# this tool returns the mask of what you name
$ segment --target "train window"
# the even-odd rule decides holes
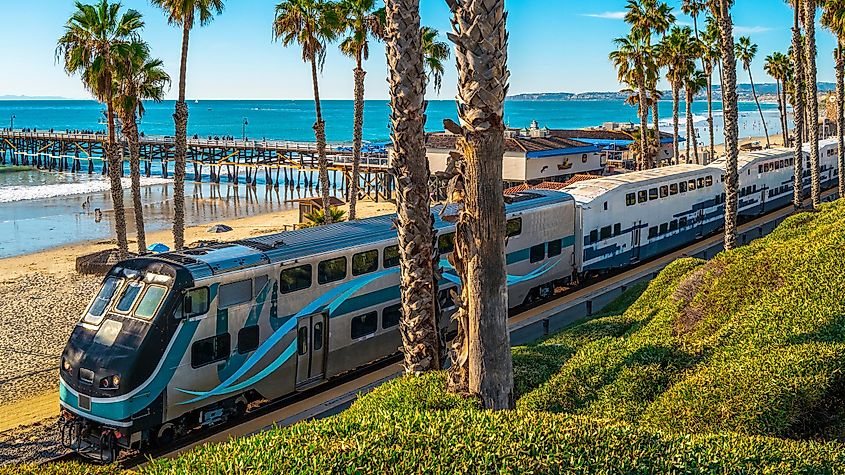
[[[645,190],[640,190],[638,193],[638,203],[643,203],[647,201],[647,191]]]
[[[601,227],[600,235],[600,239],[603,240],[610,238],[612,235],[612,228],[611,226],[607,226],[602,228]]]
[[[196,341],[192,346],[191,353],[191,367],[198,368],[215,362],[224,360],[228,358],[230,352],[231,338],[229,333],[222,334]]]
[[[347,260],[345,256],[340,257],[323,261],[318,264],[318,284],[325,284],[345,279],[347,274]]]
[[[672,231],[676,231],[678,228],[678,220],[672,220],[669,225],[669,230]]]
[[[763,165],[759,165],[758,168],[758,173],[763,173],[763,169],[764,169]]]
[[[438,293],[438,300],[441,310],[450,310],[456,308],[456,305],[452,297],[451,292],[453,290],[457,291],[457,287],[451,287],[446,289],[441,289]]]
[[[402,315],[401,304],[396,304],[384,308],[382,312],[382,328],[385,329],[391,328],[399,325]],[[443,307],[443,303],[441,300],[441,308]]]
[[[544,260],[546,252],[546,248],[545,244],[538,244],[530,248],[530,263],[535,263]]]
[[[562,240],[558,239],[559,240],[554,240],[547,243],[547,254],[549,258],[560,255],[562,252]]]
[[[259,345],[259,326],[255,325],[251,325],[241,329],[238,333],[237,351],[241,354],[245,354],[253,351],[257,349]]]
[[[201,288],[193,289],[185,294],[183,301],[183,316],[187,318],[204,314],[208,312],[209,306],[209,290],[206,286]]]
[[[648,196],[649,200],[653,200],[658,198],[658,189],[656,188],[650,188],[648,192]]]
[[[393,267],[398,266],[400,261],[399,250],[397,245],[385,247],[383,253],[383,266],[385,269]]]
[[[606,212],[608,209],[608,203],[606,200],[603,204],[603,208]]]
[[[381,327],[384,329],[392,328],[399,324],[399,322],[402,318],[402,304],[398,304],[385,307],[381,312]],[[439,304],[443,307],[443,301]]]
[[[696,182],[694,179],[688,181],[688,190],[690,191],[694,191],[696,188]]]
[[[361,275],[373,272],[378,269],[378,249],[355,254],[354,253],[352,260],[352,272],[353,276]]]
[[[678,185],[677,183],[673,183],[669,185],[669,191],[670,195],[675,195],[679,193],[678,189],[679,191]]]
[[[668,232],[668,223],[662,223],[661,225],[660,223],[659,234],[664,234]]]
[[[685,228],[687,225],[687,218],[685,217],[683,217],[679,219],[679,227],[681,228]]]
[[[680,193],[684,193],[687,192],[687,182],[685,181],[683,181],[678,183]]]
[[[115,310],[122,313],[126,313],[130,311],[143,286],[141,283],[135,282],[129,282],[125,287],[121,296],[115,308]]]
[[[455,233],[449,233],[438,236],[438,249],[441,254],[446,254],[450,253],[454,250],[455,246]]]
[[[304,265],[283,270],[280,275],[280,293],[288,293],[309,288],[312,284],[312,266],[309,264]]]
[[[713,178],[711,175],[707,175],[709,176],[705,177],[705,186],[709,186],[708,187],[713,185]]]
[[[614,236],[617,236],[621,234],[621,223],[617,223],[614,225],[614,229],[613,232]]]
[[[626,205],[629,206],[636,204],[636,194],[634,193],[627,193],[626,196]]]
[[[312,345],[312,350],[316,351],[320,350],[323,346],[323,322],[316,322],[313,327],[313,332],[312,336],[313,340]]]
[[[370,335],[375,333],[377,329],[378,317],[377,312],[373,311],[360,316],[353,317],[351,321],[351,337],[353,340]]]
[[[245,280],[239,281],[222,285],[219,288],[218,309],[223,309],[244,303],[252,300],[252,279],[247,279]]]
[[[135,310],[135,316],[146,319],[148,319],[152,317],[158,308],[163,299],[166,292],[166,288],[159,286],[148,286],[144,294]]]
[[[590,244],[598,242],[598,230],[593,230],[590,232],[589,241]]]
[[[669,191],[668,186],[664,185],[659,188],[659,194],[660,198],[664,198],[668,196],[669,195]]]
[[[653,238],[657,237],[658,233],[658,227],[654,226],[649,228],[648,236],[650,239]]]
[[[114,296],[119,285],[119,280],[113,277],[108,277],[99,292],[95,298],[83,320],[86,323],[95,324],[99,324],[109,303]]]
[[[697,181],[697,188],[699,188],[699,189],[704,187],[704,178],[698,178]]]
[[[298,329],[297,340],[297,351],[299,355],[304,355],[308,353],[308,327],[301,327]]]
[[[259,293],[263,290],[269,280],[268,275],[263,275],[254,278],[254,286],[253,284],[254,297],[257,297]]]
[[[507,221],[506,228],[506,237],[512,237],[520,235],[522,230],[522,218],[514,218]]]

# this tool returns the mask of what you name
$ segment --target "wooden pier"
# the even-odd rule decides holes
[[[199,183],[205,178],[213,183],[230,183],[237,186],[243,177],[246,186],[257,186],[259,177],[263,175],[263,183],[270,187],[308,188],[319,189],[317,151],[315,143],[272,140],[219,140],[188,137],[187,178]],[[107,137],[104,133],[86,134],[0,130],[0,164],[22,165],[63,172],[95,173],[95,162],[99,163],[101,173],[107,172],[104,156],[104,143]],[[359,190],[363,198],[391,200],[394,186],[386,152],[366,152],[361,155]],[[175,151],[175,138],[168,136],[142,136],[140,140],[142,173],[148,177],[156,175],[166,178],[171,174]],[[328,145],[327,149],[330,177],[334,187],[344,190],[344,195],[348,195],[353,159],[351,148],[333,145]],[[128,143],[121,141],[125,161],[128,160]]]

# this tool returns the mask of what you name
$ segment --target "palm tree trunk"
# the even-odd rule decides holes
[[[800,26],[800,4],[794,6],[794,23],[792,33],[793,59],[795,80],[794,105],[793,103],[795,126],[795,148],[793,158],[794,169],[793,194],[793,206],[795,210],[803,209],[803,166],[804,162],[803,147],[803,135],[805,127],[804,92],[803,44]],[[796,4],[800,0],[795,0]]]
[[[785,106],[782,101],[781,92],[780,79],[775,77],[776,81],[777,95],[780,124],[782,128],[782,138],[783,146],[786,147],[788,143],[786,123],[785,116]]]
[[[504,146],[504,102],[508,89],[506,14],[504,10],[504,0],[447,0],[453,15],[454,34],[449,36],[456,45],[455,52],[458,68],[458,109],[462,130],[457,145],[465,160],[464,204],[456,226],[456,251],[463,268],[461,273],[463,288],[460,312],[467,317],[469,337],[467,341],[468,373],[468,391],[479,397],[484,407],[496,410],[513,408],[514,404],[513,373],[507,318],[508,314],[505,250],[505,212],[502,181]],[[645,87],[640,89],[641,105],[645,106]],[[647,127],[645,114],[641,119],[644,133]],[[643,135],[644,149],[647,135]]]
[[[112,97],[111,77],[109,74],[107,90],[107,106],[108,140],[105,150],[110,182],[110,188],[115,219],[115,229],[120,259],[125,259],[128,255],[128,244],[123,193],[121,178],[122,174],[122,153],[118,153],[118,145],[116,140],[115,123],[115,115]]]
[[[653,151],[652,167],[656,167],[660,164],[661,160],[660,154],[661,150],[661,139],[659,125],[659,98],[656,96],[660,93],[656,91],[653,99],[652,112],[652,123],[655,136],[654,139],[654,145],[655,147]]]
[[[811,185],[811,195],[813,208],[817,209],[820,203],[819,138],[819,128],[818,123],[819,117],[817,91],[817,80],[815,26],[816,0],[805,0],[804,5],[806,36],[805,61],[807,69],[806,87],[808,108],[810,123],[808,122],[810,149]]]
[[[137,240],[138,253],[142,254],[146,251],[145,228],[140,186],[140,150],[138,129],[134,111],[131,113],[125,113],[122,118],[123,126],[123,134],[127,141],[129,149],[130,170],[131,188]]]
[[[755,85],[753,80],[753,76],[749,65],[747,69],[752,90],[752,94],[755,100],[761,120],[763,126],[767,144],[767,148],[771,148],[771,145],[767,126],[765,118],[763,114],[759,100],[757,96],[756,91]]]
[[[364,112],[364,83],[366,72],[363,70],[360,53],[357,59],[357,66],[354,72],[354,98],[353,151],[353,161],[352,165],[349,202],[349,219],[354,220],[357,218],[356,211],[358,195],[359,171],[361,158]]]
[[[649,161],[648,154],[648,127],[647,123],[648,117],[648,109],[646,91],[646,87],[644,79],[640,79],[638,84],[639,90],[639,105],[640,121],[641,139],[640,141],[641,155],[637,166],[638,170],[642,170],[652,168],[648,166]]]
[[[686,115],[685,125],[687,140],[685,146],[686,163],[692,163],[691,146],[694,139],[694,133],[692,115],[690,96],[686,86],[685,88],[685,117]]]
[[[434,246],[433,217],[430,210],[431,200],[428,186],[430,173],[425,144],[426,103],[425,99],[426,77],[423,60],[422,43],[418,0],[386,0],[386,52],[389,69],[388,81],[390,90],[393,151],[392,159],[393,173],[396,178],[397,228],[400,257],[400,291],[403,310],[400,331],[402,337],[405,371],[410,374],[440,369],[443,358],[442,343],[439,336],[435,270],[437,259]]]
[[[718,17],[720,37],[720,44],[723,61],[723,104],[725,127],[725,149],[726,153],[725,188],[725,239],[724,246],[727,251],[736,247],[738,196],[738,111],[736,85],[736,63],[734,51],[734,41],[732,19],[730,15],[729,0],[718,0],[720,13]]]
[[[679,86],[676,82],[672,84],[673,104],[673,161],[680,164],[679,128],[679,106],[680,96]]]
[[[838,168],[839,172],[838,181],[838,197],[845,197],[845,181],[842,177],[842,173],[845,168],[845,134],[843,134],[843,125],[845,125],[845,55],[843,55],[843,42],[841,38],[838,41],[836,63],[837,97],[837,128],[838,150]]]
[[[715,138],[713,114],[712,81],[712,68],[710,68],[707,77],[707,96],[708,114],[709,144],[710,154],[707,162],[715,160]]]
[[[312,82],[315,104],[316,120],[313,127],[317,144],[319,177],[323,206],[325,213],[326,224],[332,224],[332,217],[329,211],[330,205],[330,195],[328,173],[328,164],[326,156],[326,146],[325,123],[322,118],[321,105],[319,91],[318,76],[317,57],[311,56]]]
[[[186,102],[186,75],[191,22],[185,20],[183,28],[178,98],[174,113],[175,127],[174,182],[174,224],[173,228],[174,246],[176,250],[184,248],[185,210],[185,174],[187,151],[187,136],[188,108]]]
[[[700,164],[698,153],[697,138],[694,125],[694,119],[692,111],[693,96],[688,90],[686,94],[686,106],[689,140],[691,141],[694,160],[694,163]],[[688,163],[692,163],[692,159],[688,159]],[[689,144],[687,148],[689,149]],[[689,158],[689,151],[688,156]]]

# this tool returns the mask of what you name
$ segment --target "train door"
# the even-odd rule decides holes
[[[696,214],[696,230],[697,238],[703,237],[704,232],[704,225],[705,213],[703,209],[699,209]]]
[[[768,189],[764,186],[760,193],[760,197],[761,209],[759,213],[757,213],[761,215],[765,213],[766,209],[766,203],[767,193]]]
[[[631,243],[632,255],[631,260],[635,262],[640,260],[640,255],[641,235],[642,229],[641,227],[642,221],[636,221],[634,224],[634,228],[632,232],[632,239]]]
[[[297,337],[297,377],[296,381],[297,387],[305,386],[309,384],[324,379],[326,346],[328,339],[328,320],[323,312],[300,318],[298,322]]]

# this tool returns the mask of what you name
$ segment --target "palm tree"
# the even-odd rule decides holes
[[[392,170],[397,182],[396,200],[398,245],[400,257],[400,289],[402,308],[400,331],[402,337],[405,373],[413,374],[441,368],[442,355],[438,321],[435,269],[436,258],[429,186],[430,173],[425,144],[426,77],[419,8],[419,0],[386,0],[385,42],[388,67],[388,79],[391,101],[391,136],[393,144]]]
[[[353,160],[351,174],[351,182],[349,200],[349,220],[355,220],[360,174],[359,170],[361,155],[364,113],[364,83],[366,72],[363,68],[363,62],[369,58],[369,43],[370,37],[382,39],[384,27],[384,9],[375,10],[376,0],[343,0],[339,7],[343,30],[347,31],[348,35],[340,44],[341,52],[355,60],[356,64],[354,72]]]
[[[845,53],[843,49],[845,45],[845,0],[824,0],[821,20],[822,24],[832,31],[837,40],[837,47],[834,51],[834,56],[836,71],[837,96],[836,101],[836,114],[838,149],[838,167],[840,171],[838,181],[838,191],[840,197],[845,197],[845,181],[842,177],[842,172],[845,168],[845,134],[842,133],[845,126]]]
[[[708,109],[709,149],[710,148],[709,160],[715,160],[715,135],[713,113],[712,75],[717,64],[720,70],[721,52],[719,46],[719,32],[717,23],[712,16],[708,15],[706,21],[706,27],[701,39],[702,51],[702,58],[704,62],[704,71],[707,77],[707,88],[706,90]]]
[[[303,227],[314,227],[327,224],[327,216],[325,212],[322,208],[316,208],[303,216],[307,222],[301,225]],[[328,216],[329,216],[328,221],[335,223],[344,221],[344,219],[346,212],[334,206],[330,206]]]
[[[696,164],[701,164],[698,152],[698,141],[696,135],[694,124],[694,118],[692,112],[692,105],[695,96],[703,90],[707,85],[707,80],[706,75],[703,71],[692,68],[685,79],[684,86],[686,94],[686,98],[685,102],[686,108],[686,119],[688,140],[687,151],[689,151],[689,143],[691,142],[693,149],[693,154]],[[690,161],[689,152],[687,152],[688,163]]]
[[[811,197],[813,209],[818,209],[820,202],[819,138],[819,124],[817,74],[817,67],[816,63],[817,53],[815,35],[815,23],[817,4],[817,0],[803,0],[803,21],[806,31],[804,58],[806,70],[806,98],[809,115],[809,122],[807,126],[809,130],[811,178]]]
[[[424,63],[427,73],[427,77],[433,82],[434,92],[439,95],[442,83],[442,78],[445,72],[445,68],[444,63],[451,57],[450,47],[448,43],[438,40],[439,34],[438,30],[424,25],[421,30],[422,32],[422,44]]]
[[[781,94],[785,89],[785,85],[782,89],[781,85],[785,83],[787,70],[784,67],[784,63],[788,62],[788,58],[783,53],[775,52],[765,58],[764,69],[767,74],[776,80],[778,104],[781,125],[783,136],[783,146],[788,146],[789,137],[788,136],[788,124],[786,118],[786,105]]]
[[[666,78],[672,87],[673,109],[673,149],[674,159],[679,163],[680,158],[679,141],[679,113],[680,91],[690,72],[694,68],[692,61],[697,55],[698,47],[691,29],[687,27],[674,27],[669,34],[659,45],[660,55],[664,64],[668,66]]]
[[[718,22],[720,35],[720,45],[723,66],[722,77],[723,87],[722,91],[725,127],[725,137],[726,165],[724,185],[726,195],[725,202],[725,239],[724,246],[727,251],[736,247],[737,235],[738,185],[738,110],[736,84],[736,65],[733,26],[730,10],[733,2],[729,0],[714,0],[711,4],[711,12]]]
[[[743,68],[747,71],[752,89],[752,94],[755,100],[764,130],[767,143],[767,148],[771,147],[767,126],[756,92],[751,69],[751,65],[758,51],[758,46],[752,42],[749,36],[741,36],[735,46],[735,53],[738,60],[742,62]]]
[[[114,87],[114,75],[115,65],[121,56],[126,54],[128,46],[144,26],[141,14],[134,10],[121,11],[121,4],[100,0],[96,5],[90,5],[77,2],[75,10],[65,26],[65,33],[58,41],[56,56],[64,62],[64,69],[69,75],[80,74],[85,86],[97,100],[106,104],[107,112],[108,133],[105,149],[113,205],[115,216],[115,228],[119,253],[121,260],[128,255],[128,245],[121,179],[124,164],[118,153],[115,128]]]
[[[188,109],[186,101],[186,84],[187,64],[190,33],[197,21],[202,26],[208,25],[213,19],[216,14],[221,14],[224,7],[224,0],[149,0],[155,5],[162,9],[168,17],[168,23],[182,28],[181,60],[180,66],[178,98],[176,103],[174,116],[175,132],[174,176],[174,223],[173,227],[174,245],[177,250],[184,248],[185,208],[185,195],[184,186],[187,150],[187,137]]]
[[[508,88],[506,13],[503,0],[487,0],[483,2],[448,2],[453,14],[452,23],[455,32],[449,38],[454,42],[458,73],[458,112],[461,124],[457,147],[464,160],[463,206],[456,227],[457,269],[462,281],[462,295],[458,313],[468,324],[468,336],[461,354],[466,356],[466,373],[462,361],[456,361],[456,389],[466,387],[470,394],[477,395],[484,407],[495,410],[512,408],[514,404],[513,372],[507,321],[508,309],[505,258],[505,213],[502,176],[504,149],[504,103]]]
[[[315,105],[316,119],[313,127],[317,144],[319,176],[320,185],[324,209],[329,207],[330,198],[329,193],[328,163],[326,156],[326,144],[325,123],[323,119],[319,92],[318,73],[323,67],[326,51],[326,43],[333,41],[339,34],[339,21],[337,17],[337,10],[332,3],[321,0],[286,0],[276,6],[273,28],[274,38],[279,41],[286,47],[296,43],[301,47],[303,61],[311,64],[312,82]],[[327,216],[329,225],[332,217]]]
[[[645,64],[651,53],[651,48],[647,46],[640,33],[632,31],[628,36],[615,39],[614,43],[617,49],[609,54],[609,58],[613,63],[617,71],[618,78],[621,83],[629,85],[631,89],[635,90],[639,93],[638,109],[640,121],[640,128],[641,136],[647,137],[648,102],[647,97],[647,78]],[[637,162],[637,170],[646,169],[647,157],[647,147],[644,140],[641,144],[640,156]]]
[[[793,206],[795,210],[802,209],[804,197],[803,192],[803,166],[804,162],[803,145],[803,137],[806,126],[805,122],[804,91],[805,87],[804,60],[803,50],[804,41],[801,29],[802,5],[801,0],[791,0],[793,7],[792,45],[791,51],[793,74],[792,82],[793,96],[792,100],[795,126],[795,148],[793,158],[794,165],[793,188]]]
[[[130,159],[130,171],[133,205],[136,226],[138,253],[146,252],[145,230],[140,185],[140,150],[137,118],[143,117],[145,109],[142,101],[149,100],[160,102],[170,84],[170,77],[165,71],[161,60],[151,58],[148,44],[140,42],[136,42],[131,45],[129,52],[116,67],[115,86],[117,93],[115,108],[122,124],[122,132],[128,144]]]

